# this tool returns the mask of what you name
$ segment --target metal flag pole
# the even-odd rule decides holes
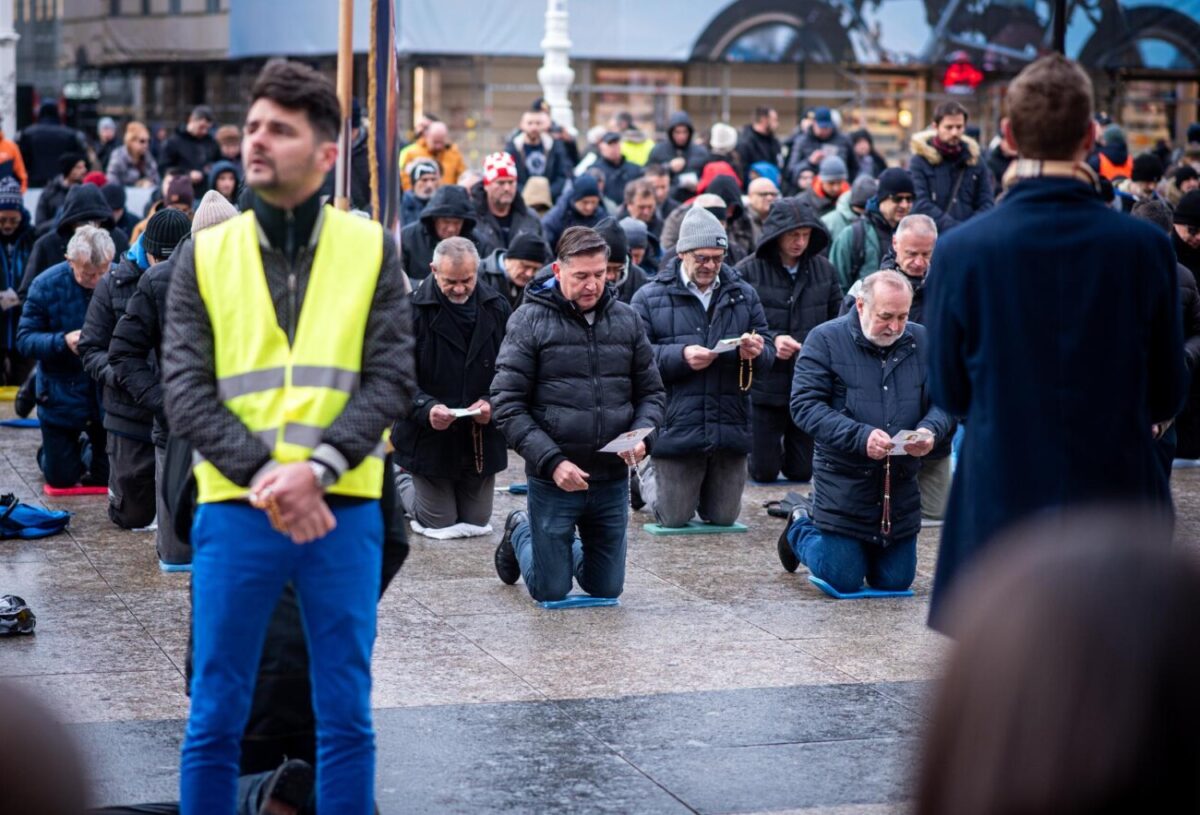
[[[340,104],[342,121],[338,142],[338,152],[335,176],[335,186],[334,205],[344,211],[350,209],[350,162],[351,135],[350,120],[353,91],[353,22],[354,4],[353,0],[339,0],[339,40],[337,70],[337,91]]]

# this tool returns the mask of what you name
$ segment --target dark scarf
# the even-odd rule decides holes
[[[964,151],[964,143],[960,141],[956,144],[948,144],[941,141],[938,137],[934,136],[930,143],[932,147],[948,161],[956,160]]]
[[[258,224],[263,231],[272,247],[285,253],[290,260],[294,260],[298,251],[309,244],[321,207],[321,195],[319,191],[295,208],[289,211],[270,205],[261,196],[255,195],[253,201],[253,208]]]
[[[433,285],[437,299],[451,321],[458,331],[464,344],[469,345],[477,322],[478,304],[478,289],[474,290],[466,302],[462,304],[454,304],[444,293],[434,280]]]

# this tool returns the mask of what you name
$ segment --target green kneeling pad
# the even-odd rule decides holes
[[[729,526],[722,526],[696,521],[691,521],[684,527],[665,527],[655,523],[648,523],[643,525],[644,531],[652,535],[660,536],[675,535],[695,535],[744,533],[748,532],[748,527],[743,524],[736,522]]]

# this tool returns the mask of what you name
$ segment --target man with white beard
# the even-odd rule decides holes
[[[921,461],[952,428],[951,419],[930,401],[926,384],[926,335],[923,326],[907,323],[913,295],[909,281],[897,271],[879,271],[865,278],[854,310],[809,332],[795,368],[790,401],[791,416],[798,427],[814,439],[812,506],[797,506],[777,546],[783,568],[793,572],[801,563],[835,590],[846,594],[860,590],[864,580],[871,588],[898,592],[911,586],[916,570],[916,539],[922,522],[918,478]],[[892,440],[902,431],[911,431],[900,455]]]

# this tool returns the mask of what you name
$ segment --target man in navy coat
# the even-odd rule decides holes
[[[960,572],[1002,529],[1027,517],[1082,504],[1134,503],[1172,509],[1167,477],[1156,459],[1152,426],[1177,415],[1186,392],[1181,317],[1172,248],[1158,229],[1107,208],[1097,193],[1099,178],[1083,163],[1093,143],[1091,82],[1077,64],[1053,54],[1027,66],[1008,88],[1006,134],[1020,153],[1006,179],[1009,189],[1002,204],[941,237],[927,284],[925,315],[931,346],[930,388],[935,402],[955,417],[965,417],[966,430],[942,536],[931,610],[932,625],[945,628],[938,613]]]

